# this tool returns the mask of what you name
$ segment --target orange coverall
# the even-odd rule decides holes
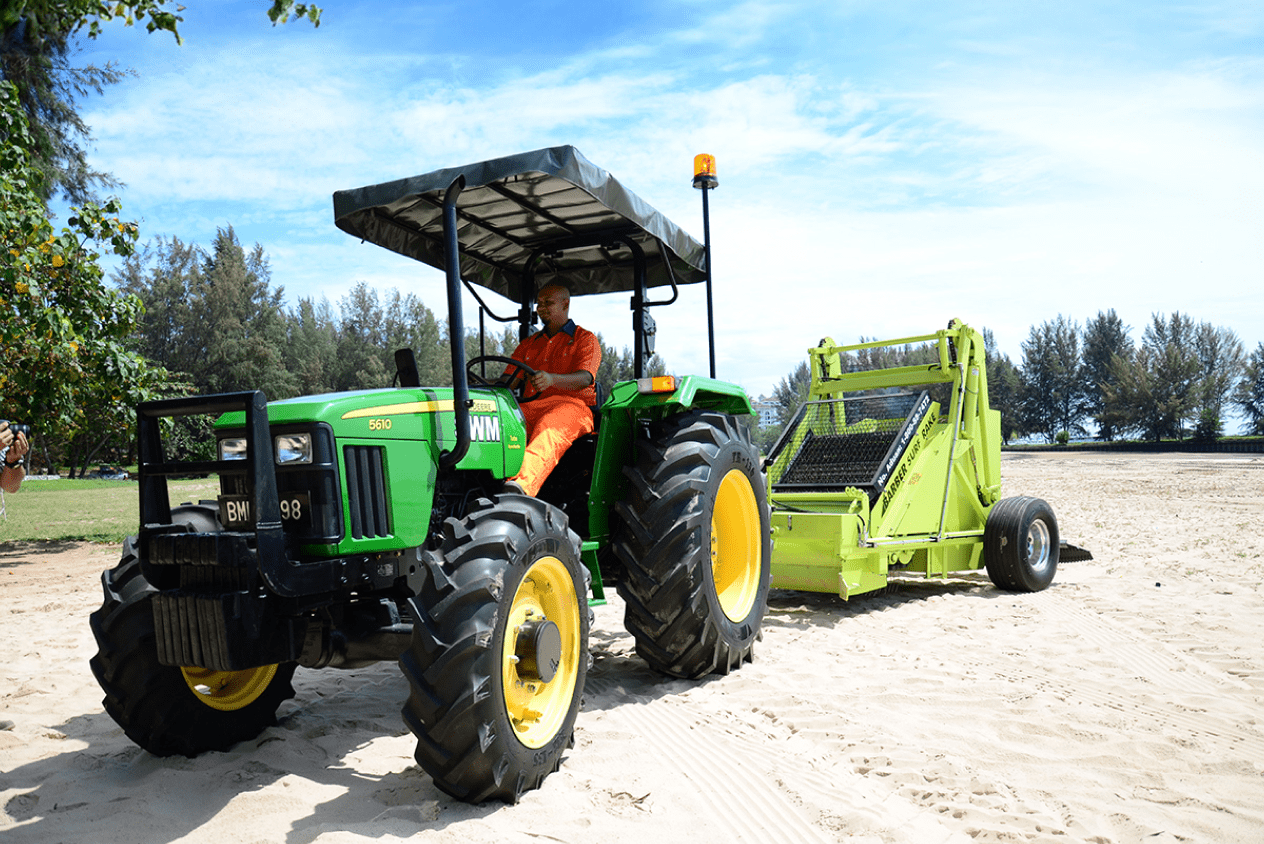
[[[520,405],[526,424],[528,441],[521,470],[512,478],[530,495],[535,496],[552,470],[575,439],[594,430],[591,406],[596,403],[595,385],[590,384],[582,390],[572,391],[549,387],[533,400]],[[600,345],[595,335],[569,320],[551,339],[543,329],[521,342],[512,356],[536,370],[564,374],[586,370],[594,379],[602,358]]]

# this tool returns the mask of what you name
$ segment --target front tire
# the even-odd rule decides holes
[[[638,654],[656,671],[693,680],[711,673],[725,674],[751,660],[767,605],[771,551],[769,508],[764,494],[757,451],[731,416],[694,410],[651,425],[651,438],[638,442],[637,464],[624,470],[630,482],[629,497],[615,506],[614,548],[624,570],[617,587],[626,604],[625,625],[636,641]]]
[[[559,767],[563,752],[570,746],[586,677],[591,612],[587,604],[589,572],[581,563],[579,537],[569,529],[564,513],[547,503],[527,496],[504,495],[495,503],[481,499],[463,520],[448,519],[440,551],[426,553],[427,577],[419,595],[409,601],[415,620],[412,642],[399,661],[411,690],[402,715],[418,740],[415,758],[443,792],[471,804],[498,799],[512,804]]]
[[[1030,497],[1005,498],[993,506],[986,520],[984,538],[984,559],[987,572],[994,585],[1003,590],[1018,592],[1034,592],[1046,589],[1053,582],[1059,560],[1060,544],[1058,525],[1052,509],[1044,500]]]
[[[104,602],[89,620],[99,648],[89,665],[105,693],[104,708],[133,742],[157,756],[182,755],[190,757],[209,751],[222,751],[254,737],[276,722],[276,713],[281,703],[295,695],[291,682],[296,666],[290,663],[226,672],[163,665],[159,662],[151,601],[157,591],[143,577],[134,537],[126,539],[119,565],[103,574]]]

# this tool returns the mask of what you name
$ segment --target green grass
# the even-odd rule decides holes
[[[119,543],[128,535],[136,533],[139,526],[138,487],[134,481],[72,480],[25,481],[18,493],[4,495],[6,518],[0,521],[0,542],[17,541],[90,541]],[[215,498],[218,494],[218,477],[205,479],[168,481],[171,504]]]

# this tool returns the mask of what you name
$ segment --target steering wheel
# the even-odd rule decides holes
[[[529,378],[535,374],[536,370],[524,363],[510,357],[495,355],[476,356],[468,361],[466,370],[468,380],[476,386],[491,387],[503,387],[508,386],[521,375],[523,381],[511,389],[519,405],[539,398],[540,393],[525,398]],[[512,368],[495,380],[490,380],[474,370],[475,365],[492,362],[507,364]]]

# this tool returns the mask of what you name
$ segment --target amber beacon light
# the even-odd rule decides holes
[[[700,189],[710,189],[718,186],[715,156],[707,154],[697,154],[694,159],[694,168],[693,187]]]

